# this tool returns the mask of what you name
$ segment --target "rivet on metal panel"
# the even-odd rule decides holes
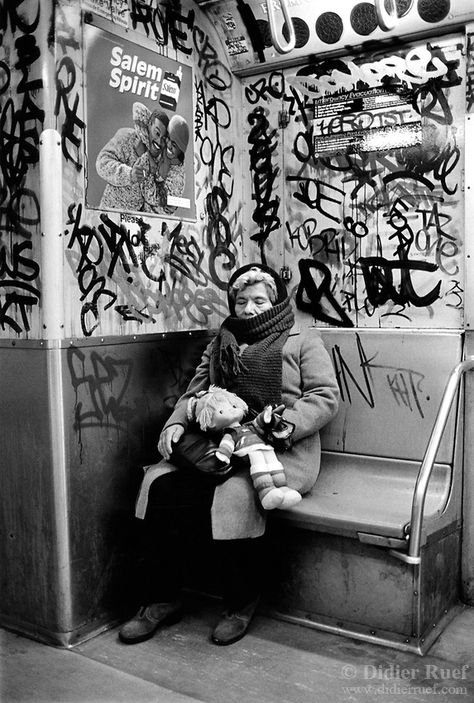
[[[282,110],[278,112],[278,126],[283,129],[287,127],[289,123],[290,119],[289,116],[288,111],[284,110]]]
[[[104,341],[104,340],[102,337],[100,341],[102,344]]]
[[[371,635],[375,635],[376,633],[376,631],[375,630],[371,630],[370,633]]]

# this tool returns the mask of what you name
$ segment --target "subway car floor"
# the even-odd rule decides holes
[[[151,640],[132,646],[119,643],[116,627],[68,650],[47,646],[5,630],[0,630],[1,654],[0,702],[5,703],[197,703],[316,703],[408,701],[414,703],[474,702],[474,608],[466,608],[456,616],[424,657],[294,625],[257,614],[246,637],[234,645],[220,648],[209,642],[209,632],[220,613],[220,603],[195,599],[187,605],[186,617],[178,624],[160,631]]]

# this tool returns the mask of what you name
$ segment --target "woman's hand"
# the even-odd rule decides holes
[[[184,426],[176,424],[165,428],[160,435],[158,443],[158,452],[168,461],[172,452],[172,444],[177,442],[180,439],[184,432]]]
[[[146,169],[141,165],[136,163],[132,166],[131,173],[131,183],[141,183],[147,176]]]

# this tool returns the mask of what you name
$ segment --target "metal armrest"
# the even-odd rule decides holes
[[[416,481],[412,505],[411,518],[409,528],[409,542],[408,553],[399,552],[392,549],[390,553],[394,556],[409,564],[419,564],[421,559],[420,553],[421,549],[421,537],[424,509],[428,485],[432,472],[435,460],[454,399],[464,373],[474,368],[474,357],[469,357],[454,368],[448,380],[438,412]]]

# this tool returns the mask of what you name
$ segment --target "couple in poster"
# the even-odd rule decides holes
[[[184,160],[189,141],[189,126],[182,116],[175,114],[170,118],[164,110],[159,109],[152,111],[142,103],[134,102],[132,108],[133,127],[123,127],[118,129],[114,135],[100,151],[96,160],[97,174],[107,182],[99,205],[100,209],[109,209],[125,211],[141,211],[159,214],[171,214],[176,210],[174,198],[179,198],[183,195],[185,187],[185,173]]]

